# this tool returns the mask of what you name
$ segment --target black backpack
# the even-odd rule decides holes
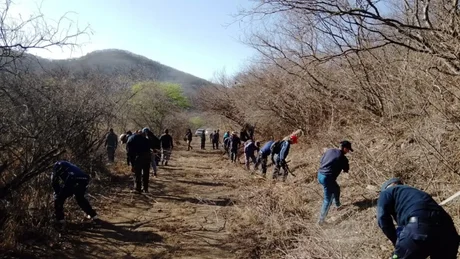
[[[277,141],[275,142],[270,146],[271,154],[279,154],[281,150],[281,147],[282,141]]]

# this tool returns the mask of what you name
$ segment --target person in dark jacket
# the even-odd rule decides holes
[[[161,164],[168,165],[168,161],[170,160],[171,153],[174,145],[173,144],[173,139],[171,135],[170,136],[169,131],[170,130],[166,129],[160,138],[161,147],[162,157]]]
[[[144,128],[143,130],[146,134],[146,136],[149,142],[149,144],[151,151],[152,156],[151,160],[151,164],[153,172],[154,177],[157,177],[157,171],[158,171],[157,167],[157,163],[156,158],[159,152],[160,148],[160,140],[148,129],[150,128]]]
[[[297,136],[295,135],[291,135],[288,140],[283,140],[280,145],[281,145],[279,152],[275,150],[273,156],[273,161],[275,165],[272,178],[275,179],[279,176],[283,175],[283,181],[285,181],[287,177],[288,173],[287,164],[286,160],[289,153],[291,144],[296,144],[297,142]],[[281,175],[281,169],[283,169],[283,173]]]
[[[258,152],[260,148],[261,147],[258,147],[252,139],[249,139],[244,145],[245,163],[246,169],[249,170],[250,170],[250,163],[253,162],[255,166],[257,164],[255,154],[254,156],[254,152]]]
[[[185,136],[185,138],[184,138],[187,143],[187,151],[191,150],[192,149],[193,151],[193,147],[191,146],[192,138],[192,134],[191,129],[187,129]]]
[[[340,200],[340,188],[336,181],[338,176],[342,171],[348,174],[349,168],[349,163],[347,157],[345,156],[349,151],[353,152],[350,142],[345,140],[340,143],[340,149],[328,149],[323,155],[320,161],[320,166],[318,172],[318,182],[323,185],[324,193],[324,198],[323,203],[321,209],[320,216],[318,224],[320,225],[323,224],[328,212],[331,204],[334,200],[336,208],[340,208],[341,205]]]
[[[106,138],[105,145],[105,146],[107,150],[108,159],[110,162],[114,162],[115,151],[117,147],[118,143],[118,138],[116,134],[114,132],[112,128],[111,130],[110,128],[109,133]]]
[[[213,139],[212,138],[213,144],[213,149],[219,149],[219,142],[220,134],[218,129],[217,131],[215,131],[212,137]]]
[[[62,159],[54,164],[51,176],[51,184],[54,191],[54,203],[56,220],[60,223],[65,223],[64,216],[64,211],[63,207],[66,199],[70,197],[74,196],[76,201],[79,206],[86,214],[87,219],[97,220],[97,214],[93,209],[85,196],[90,179],[90,176],[85,173],[75,165]]]
[[[148,130],[145,128],[139,133],[133,135],[129,138],[127,143],[132,160],[135,177],[135,183],[134,187],[136,192],[139,193],[143,191],[147,193],[149,185],[149,174],[152,156],[150,150],[150,141],[146,138]]]
[[[236,132],[233,132],[231,137],[230,138],[230,158],[232,162],[232,163],[236,163],[238,150],[241,145],[241,141]]]
[[[201,150],[205,150],[206,135],[204,129],[203,132],[202,131],[200,138],[201,136]]]
[[[121,141],[122,141],[122,143],[126,145],[127,162],[127,165],[130,166],[132,164],[131,161],[129,154],[128,146],[127,143],[128,139],[132,136],[132,132],[131,131],[127,131]]]
[[[432,259],[456,259],[459,243],[459,237],[457,231],[450,215],[439,205],[432,198],[429,194],[415,188],[404,185],[399,178],[392,178],[383,184],[377,204],[377,222],[382,231],[395,247],[395,250],[392,258],[407,259],[423,259],[429,256]],[[398,236],[398,234],[393,223],[393,219],[401,229]]]
[[[266,176],[267,168],[268,157],[271,153],[271,147],[274,142],[275,141],[271,140],[264,144],[264,145],[260,150],[258,154],[257,161],[255,167],[256,171],[257,170],[259,165],[260,165],[262,170],[262,174],[264,177]],[[273,159],[273,154],[272,156],[272,161]]]

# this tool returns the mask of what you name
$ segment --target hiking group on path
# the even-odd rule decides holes
[[[392,178],[384,183],[381,188],[377,204],[377,222],[382,231],[395,247],[391,258],[422,259],[429,257],[433,259],[456,259],[459,242],[459,237],[451,216],[427,193],[404,184],[400,178]],[[158,165],[168,165],[172,150],[174,146],[172,137],[167,129],[158,139],[147,127],[134,133],[129,131],[118,138],[111,128],[107,136],[105,145],[109,162],[114,162],[115,152],[118,146],[118,141],[126,145],[127,162],[135,176],[134,189],[135,193],[148,192],[150,169],[152,167],[154,177],[157,177]],[[227,131],[223,136],[223,145],[225,153],[233,164],[239,161],[239,153],[243,153],[245,157],[245,168],[249,171],[251,163],[257,171],[261,166],[261,173],[264,178],[267,172],[269,155],[274,166],[272,179],[277,179],[280,175],[285,182],[289,172],[287,159],[291,145],[298,143],[298,137],[294,134],[280,141],[269,140],[260,148],[260,142],[254,140],[254,131],[248,131],[242,130],[239,137],[236,131],[231,132]],[[67,198],[74,196],[78,204],[87,215],[87,219],[98,220],[98,216],[84,196],[89,182],[91,178],[75,165],[63,160],[55,163],[51,177],[54,193],[55,215],[57,222],[64,223],[63,205]],[[318,222],[321,227],[324,223],[332,202],[340,210],[342,206],[340,200],[340,187],[336,181],[342,171],[348,173],[350,168],[348,158],[344,155],[354,151],[351,142],[345,140],[340,143],[340,147],[327,149],[320,159],[317,174],[317,182],[323,186],[324,195]],[[219,150],[219,129],[210,135],[210,139],[214,150]],[[193,137],[189,128],[184,136],[188,151],[193,150],[191,145]],[[201,149],[205,149],[206,136],[204,130],[200,137],[201,143]],[[397,223],[397,229],[392,221]]]

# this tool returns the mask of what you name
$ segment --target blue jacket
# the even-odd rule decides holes
[[[59,194],[61,190],[66,188],[70,188],[74,186],[76,182],[81,181],[89,181],[90,177],[79,168],[75,165],[67,161],[62,160],[55,163],[53,167],[53,171],[51,175],[51,184],[55,194]]]
[[[439,211],[446,216],[450,217],[444,210],[443,208],[436,203],[429,194],[415,188],[403,185],[399,185],[390,187],[381,192],[377,204],[377,218],[378,224],[384,233],[393,244],[395,244],[397,239],[396,229],[393,223],[393,218],[399,226],[405,226],[408,222],[409,218],[414,216],[423,217],[428,215],[433,211]]]
[[[320,173],[328,177],[333,177],[333,179],[337,179],[337,178],[343,169],[344,173],[349,171],[349,163],[347,158],[340,149],[328,149],[323,155],[320,161],[320,167],[318,171]]]
[[[148,139],[142,135],[140,134],[132,134],[134,135],[130,136],[127,142],[128,152],[129,155],[133,155],[134,156],[150,152],[150,143]]]
[[[264,144],[264,145],[260,150],[260,151],[262,154],[262,156],[267,157],[271,154],[271,150],[270,149],[271,145],[275,142],[273,141],[268,141],[268,142]]]
[[[279,154],[279,158],[281,162],[282,161],[286,159],[289,153],[290,148],[290,144],[289,141],[283,141],[281,144],[281,149]]]

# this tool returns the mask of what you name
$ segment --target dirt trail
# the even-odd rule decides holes
[[[65,256],[83,258],[239,258],[237,244],[231,242],[227,225],[227,219],[233,216],[231,206],[235,205],[235,185],[229,175],[224,173],[229,165],[227,160],[223,159],[221,151],[202,151],[195,145],[193,151],[179,150],[174,150],[169,165],[160,167],[158,177],[150,179],[150,194],[136,194],[132,192],[132,176],[128,167],[121,162],[116,167],[118,172],[116,181],[110,185],[111,190],[109,194],[103,194],[91,193],[95,205],[101,218],[104,222],[100,227],[89,227],[72,232],[73,238],[72,247],[66,249]],[[117,159],[122,161],[122,156]]]

